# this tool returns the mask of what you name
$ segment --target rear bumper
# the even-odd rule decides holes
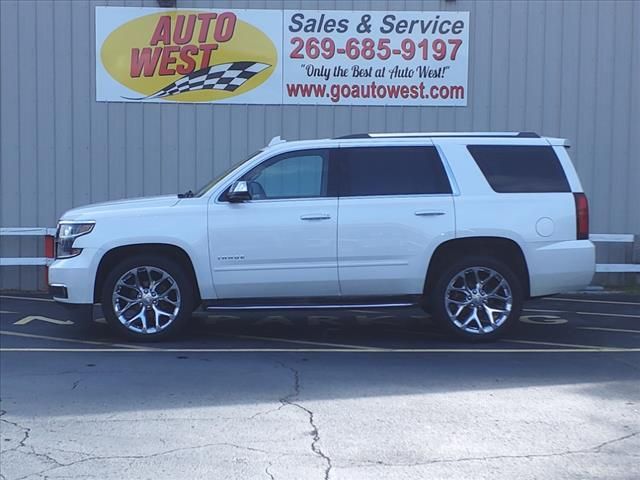
[[[545,244],[532,244],[529,249],[527,259],[530,277],[530,293],[531,297],[548,295],[582,289],[591,283],[595,270],[595,248],[592,242],[588,240],[575,240]]]

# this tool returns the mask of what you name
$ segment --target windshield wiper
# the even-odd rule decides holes
[[[177,195],[179,199],[180,198],[190,198],[194,197],[194,193],[190,190],[188,190],[188,191],[184,193],[180,193]]]

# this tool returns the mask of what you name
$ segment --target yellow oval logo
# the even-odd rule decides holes
[[[174,10],[152,14],[135,19],[113,31],[103,43],[100,54],[102,63],[109,74],[121,84],[142,95],[134,99],[157,99],[190,102],[209,102],[229,98],[252,90],[267,80],[276,68],[277,52],[275,45],[261,30],[241,20],[233,12],[219,12],[180,10]]]

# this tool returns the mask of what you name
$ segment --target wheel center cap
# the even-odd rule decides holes
[[[151,294],[149,293],[143,293],[142,298],[142,303],[146,306],[150,306],[153,302],[153,298]]]

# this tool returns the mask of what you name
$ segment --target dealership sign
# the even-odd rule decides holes
[[[460,106],[467,103],[469,12],[330,11],[286,10],[170,9],[115,7],[96,7],[96,95],[98,101],[139,102],[202,102],[256,104],[271,104]]]

